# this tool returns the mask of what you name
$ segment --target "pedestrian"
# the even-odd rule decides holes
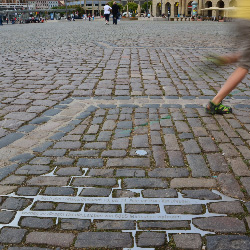
[[[94,21],[94,13],[92,16],[92,20]]]
[[[119,7],[116,2],[114,2],[112,8],[113,20],[113,24],[117,25],[117,21],[118,17]]]
[[[110,12],[112,9],[109,5],[109,3],[106,3],[105,7],[104,5],[104,10],[105,24],[108,25],[109,24],[109,20]]]
[[[91,15],[89,13],[89,21],[91,21]]]
[[[9,20],[7,16],[6,21],[8,25]]]
[[[207,105],[205,109],[207,113],[212,114],[227,114],[232,113],[232,108],[223,105],[222,101],[232,90],[236,88],[239,83],[243,80],[248,73],[250,68],[250,0],[242,0],[238,2],[238,6],[234,15],[237,19],[236,24],[236,29],[238,33],[237,39],[238,39],[237,43],[239,48],[243,48],[240,51],[234,54],[216,57],[215,57],[217,64],[221,65],[224,64],[228,64],[232,63],[239,62],[238,66],[222,87],[217,94]]]

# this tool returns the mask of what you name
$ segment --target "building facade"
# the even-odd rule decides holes
[[[153,16],[158,17],[169,12],[171,17],[182,16],[192,16],[192,3],[196,1],[185,0],[152,0],[152,12]],[[239,0],[196,0],[197,4],[198,4],[198,13],[196,14],[203,16],[215,17],[224,15],[224,11],[222,10],[205,10],[203,9],[213,7],[224,8],[233,7],[237,6],[237,1],[241,1]]]
[[[60,4],[58,4],[58,0],[28,0],[28,8],[31,9],[51,9],[52,7],[56,7]]]
[[[50,9],[53,7],[59,6],[59,1],[57,0],[0,0],[0,9],[27,9],[25,8],[32,9]]]
[[[59,6],[59,2],[55,0],[49,0],[48,3],[48,8],[51,9],[53,7],[58,7]]]
[[[27,0],[0,0],[0,10],[15,9],[20,9],[27,8]]]

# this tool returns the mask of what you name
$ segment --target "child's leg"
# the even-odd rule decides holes
[[[221,104],[222,100],[242,81],[248,72],[248,70],[247,69],[242,67],[238,67],[228,79],[218,93],[213,99],[213,100],[208,103],[205,109],[207,113],[212,114],[227,114],[232,113],[232,108]]]
[[[238,67],[232,74],[228,79],[215,97],[213,98],[212,102],[216,105],[217,105],[233,90],[245,77],[248,72],[248,70],[244,68],[240,67]]]

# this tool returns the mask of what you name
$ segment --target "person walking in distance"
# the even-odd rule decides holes
[[[113,24],[117,25],[117,21],[119,9],[119,7],[116,2],[114,2],[112,8],[113,20]]]
[[[237,33],[238,31],[237,41],[238,47],[242,49],[234,54],[222,56],[214,56],[215,63],[219,65],[227,64],[239,62],[238,66],[222,87],[217,94],[207,105],[205,109],[207,113],[212,114],[228,114],[232,113],[232,108],[222,104],[222,100],[234,89],[236,88],[239,83],[243,80],[248,73],[250,68],[250,0],[238,0],[238,6],[235,11],[234,16],[237,18],[236,23]]]
[[[109,20],[110,12],[112,9],[109,5],[109,3],[106,3],[105,7],[104,5],[104,10],[105,24],[108,25],[109,24]]]

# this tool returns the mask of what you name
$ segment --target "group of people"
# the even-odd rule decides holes
[[[89,13],[89,15],[85,14],[83,14],[83,20],[87,20],[88,18],[89,21],[93,20],[94,22],[95,17],[93,14],[92,17]]]
[[[113,24],[117,25],[117,21],[119,12],[119,7],[116,2],[114,2],[112,8],[110,6],[108,2],[104,7],[104,11],[105,23],[107,26],[109,23],[109,19],[111,11],[112,11],[113,17]]]

